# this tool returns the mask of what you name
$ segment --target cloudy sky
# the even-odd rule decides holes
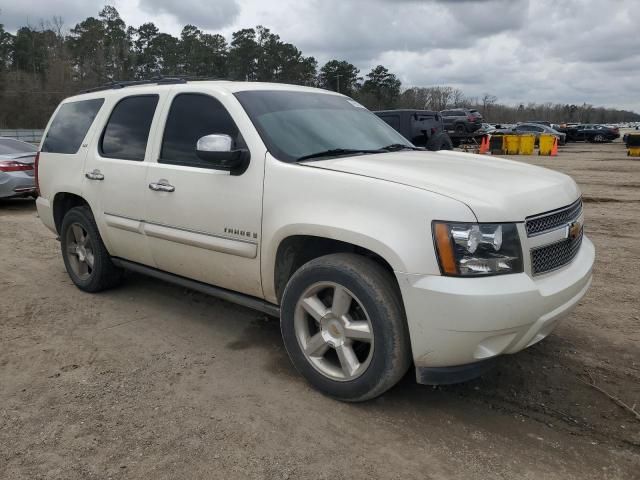
[[[269,27],[285,41],[293,43],[307,55],[314,55],[321,64],[331,58],[346,59],[360,68],[363,74],[381,63],[399,76],[405,86],[451,85],[461,88],[469,96],[493,93],[503,103],[548,102],[590,103],[640,111],[640,0],[266,0],[0,0],[0,20],[10,32],[25,24],[38,24],[40,19],[62,16],[68,29],[87,16],[95,15],[104,4],[115,5],[128,25],[136,26],[152,20],[163,31],[177,35],[184,24],[191,23],[207,31],[223,33],[229,40],[232,31],[260,24]]]

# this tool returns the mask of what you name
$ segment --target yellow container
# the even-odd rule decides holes
[[[546,134],[541,134],[539,138],[539,155],[543,155],[550,156],[555,142],[556,137],[554,135]]]
[[[519,151],[520,139],[520,135],[504,135],[504,148],[506,155],[517,155]]]
[[[532,155],[534,151],[535,143],[535,135],[521,135],[519,142],[518,154],[523,155]]]
[[[627,155],[629,156],[636,157],[640,157],[640,147],[629,147],[628,150]]]

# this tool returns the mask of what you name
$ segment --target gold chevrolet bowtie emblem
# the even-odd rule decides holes
[[[568,225],[568,238],[572,240],[573,240],[579,236],[582,229],[582,223],[578,221],[574,221]]]

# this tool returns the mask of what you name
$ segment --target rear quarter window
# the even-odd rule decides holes
[[[43,152],[70,154],[75,154],[79,149],[87,133],[105,100],[103,98],[64,103],[58,111],[52,121],[43,143],[42,148]]]

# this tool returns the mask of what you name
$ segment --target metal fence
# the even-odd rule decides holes
[[[7,137],[31,143],[39,143],[45,130],[29,129],[0,129],[0,137]]]

